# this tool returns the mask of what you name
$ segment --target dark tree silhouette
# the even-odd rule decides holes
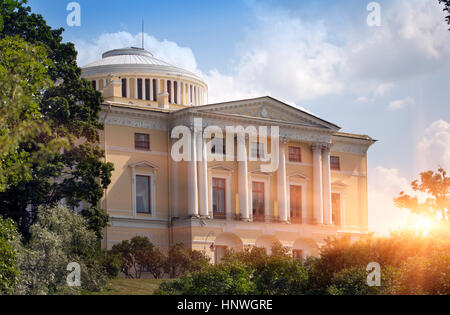
[[[446,10],[449,15],[447,17],[446,15],[446,20],[449,25],[450,25],[450,4],[450,0],[439,0],[439,3],[443,3],[444,5],[444,9],[443,9],[445,12]]]

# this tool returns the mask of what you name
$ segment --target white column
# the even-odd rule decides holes
[[[165,82],[162,84],[164,84],[163,88],[163,92],[168,92],[167,89],[167,81],[165,78],[163,82]]]
[[[159,95],[161,90],[160,87],[160,83],[161,83],[160,79],[157,79],[156,82],[157,83],[156,86],[156,93],[157,99]]]
[[[330,146],[325,146],[323,153],[323,202],[324,224],[332,225],[332,211],[331,188],[331,179],[330,156]]]
[[[179,208],[178,197],[178,162],[177,162],[172,159],[171,158],[172,166],[172,171],[171,175],[172,185],[172,216],[174,217],[178,217],[179,215],[179,211],[178,206]],[[175,139],[174,141],[171,143],[175,143]]]
[[[312,146],[313,156],[313,197],[314,195],[313,203],[314,209],[313,207],[314,217],[314,223],[323,224],[323,204],[322,181],[322,146],[319,144],[315,144]]]
[[[279,154],[279,166],[277,174],[277,179],[278,183],[277,187],[278,195],[278,212],[280,220],[284,222],[288,221],[288,215],[287,194],[287,190],[286,167],[286,162],[285,145],[286,141],[284,139],[280,139]]]
[[[183,105],[185,104],[186,95],[185,92],[185,84],[181,81],[180,80],[181,88],[181,92],[182,98],[180,98],[180,104]]]
[[[188,216],[198,216],[198,179],[197,174],[196,141],[196,136],[193,128],[191,128],[192,135],[191,152],[191,161],[187,162],[188,164],[187,176],[188,186]]]
[[[242,220],[250,220],[249,199],[249,194],[248,171],[248,165],[247,163],[248,157],[245,139],[243,143],[239,143],[239,136],[238,138],[238,146],[242,146],[243,151],[245,156],[244,160],[238,162],[238,182],[239,188],[238,186],[239,192],[239,211]]]
[[[197,143],[200,149],[201,159],[199,156],[199,163],[198,168],[199,166],[199,207],[200,215],[205,217],[209,215],[208,206],[208,190],[207,167],[207,148],[205,139],[203,137],[202,133],[197,134]]]
[[[171,92],[170,90],[171,98],[171,103],[174,104],[175,102],[175,97],[174,84],[174,80],[171,80],[170,82],[170,86]]]
[[[177,104],[182,104],[181,99],[181,81],[177,81]]]
[[[191,106],[191,102],[192,92],[191,94],[192,90],[192,85],[190,84],[188,84],[188,103],[187,105]]]
[[[138,99],[138,84],[137,77],[135,77],[134,80],[134,91],[135,89],[134,95],[134,99]]]

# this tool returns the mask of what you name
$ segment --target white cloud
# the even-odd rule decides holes
[[[447,26],[444,22],[445,14],[437,1],[414,0],[404,1],[397,0],[382,6],[382,26],[372,28],[368,33],[358,32],[348,43],[347,65],[345,69],[349,76],[361,79],[383,81],[393,81],[440,69],[445,64],[449,64],[448,60],[450,55],[450,44]]]
[[[414,99],[409,97],[404,99],[399,100],[391,101],[388,106],[388,110],[391,111],[399,110],[404,108],[409,105],[414,103]]]
[[[417,155],[419,158],[419,167],[423,170],[435,169],[438,167],[442,167],[448,171],[450,170],[450,124],[443,120],[438,120],[430,125],[425,131],[417,147]]]
[[[111,33],[106,33],[102,34],[91,42],[81,41],[75,41],[75,44],[78,51],[78,64],[82,66],[101,58],[101,54],[109,50],[127,47],[141,47],[142,39],[142,33],[133,35],[128,32],[121,31],[123,32]],[[146,49],[152,52],[155,58],[160,59],[174,65],[198,74],[201,72],[198,69],[196,60],[194,54],[190,48],[180,47],[177,43],[166,40],[160,41],[151,35],[145,34],[144,36]]]
[[[330,39],[335,33],[328,30],[320,21],[306,22],[282,10],[274,8],[263,8],[252,2],[256,22],[254,27],[246,31],[244,38],[237,46],[237,54],[232,67],[226,72],[210,69],[199,70],[195,57],[191,49],[167,40],[160,41],[149,35],[145,35],[146,47],[158,58],[191,71],[203,77],[208,84],[210,102],[217,102],[268,95],[297,104],[324,96],[338,94],[345,92],[357,93],[364,96],[357,99],[358,103],[371,102],[377,97],[384,96],[394,88],[399,78],[406,77],[441,67],[450,59],[450,45],[447,28],[443,20],[445,15],[437,2],[432,4],[424,0],[412,0],[407,2],[397,1],[382,6],[382,28],[369,28],[364,23],[355,35],[346,37],[338,44]],[[141,34],[132,35],[128,31],[109,34],[103,34],[91,42],[75,41],[79,55],[78,62],[82,65],[100,58],[104,51],[121,47],[141,45]],[[402,107],[401,103],[393,103],[393,107]]]
[[[224,75],[215,71],[209,72],[206,79],[210,86],[210,98],[216,101],[229,100],[230,95],[243,96],[253,96],[270,95],[286,101],[302,101],[340,92],[344,85],[338,77],[336,70],[343,59],[342,52],[339,47],[330,43],[327,37],[327,32],[321,23],[308,24],[281,11],[263,12],[259,11],[256,17],[258,22],[256,27],[246,33],[245,40],[238,45],[238,60],[230,75]]]

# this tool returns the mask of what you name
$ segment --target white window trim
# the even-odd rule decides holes
[[[150,208],[150,212],[151,213],[147,214],[142,213],[142,215],[144,215],[147,217],[153,218],[155,216],[156,206],[156,191],[155,187],[156,179],[156,174],[153,172],[148,172],[136,171],[135,167],[132,167],[132,208],[133,218],[136,218],[138,214],[137,215],[136,198],[136,176],[146,176],[150,177],[150,186],[151,184],[150,191],[151,195],[150,197],[151,201]]]
[[[216,178],[225,179],[225,195],[226,201],[225,199],[226,205],[226,219],[228,220],[232,219],[231,196],[231,173],[226,175],[223,174],[219,174],[211,170],[209,176],[209,213],[211,218],[214,219],[213,206],[213,178]]]
[[[264,184],[264,192],[265,220],[267,223],[270,219],[270,176],[266,175],[268,177],[262,178],[257,178],[251,175],[249,177],[249,212],[251,220],[253,221],[253,206],[252,201],[253,195],[252,197],[253,192],[252,188],[253,186],[253,182],[263,182]]]
[[[288,197],[287,195],[289,208],[288,209],[288,218],[290,221],[291,204],[290,195],[290,190],[291,186],[297,186],[301,187],[302,191],[302,224],[306,224],[307,222],[307,218],[306,197],[306,192],[307,184],[305,183],[301,183],[291,179],[289,179],[288,186]]]

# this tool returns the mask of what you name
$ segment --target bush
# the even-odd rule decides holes
[[[176,294],[187,295],[247,295],[256,293],[256,289],[255,284],[251,281],[252,275],[248,268],[242,265],[233,263],[234,264],[223,264],[215,266],[210,266],[201,271],[193,273],[189,273],[174,282],[164,282],[160,287],[156,294],[165,294],[172,295]]]
[[[16,265],[17,263],[17,245],[20,245],[20,236],[13,221],[9,219],[3,219],[0,215],[0,295],[12,293],[18,279],[19,271]]]
[[[381,287],[367,285],[367,279],[368,273],[365,268],[357,267],[351,267],[353,268],[344,269],[334,275],[331,284],[327,289],[327,293],[333,295],[373,295],[388,294],[392,288],[396,274],[396,268],[388,267],[381,270]]]
[[[99,247],[98,240],[94,232],[90,230],[87,221],[80,215],[76,214],[64,207],[59,206],[50,208],[39,208],[37,222],[30,227],[31,237],[29,243],[21,249],[19,256],[20,278],[15,290],[15,294],[77,294],[84,290],[91,291],[100,291],[106,283],[106,272],[98,259],[99,253]],[[77,262],[81,268],[81,287],[69,287],[65,281],[69,273],[66,269],[69,262]]]
[[[401,265],[398,275],[396,279],[396,284],[392,291],[393,294],[412,295],[450,295],[450,245],[442,243],[435,246],[429,256],[425,257],[419,256],[411,257]]]

